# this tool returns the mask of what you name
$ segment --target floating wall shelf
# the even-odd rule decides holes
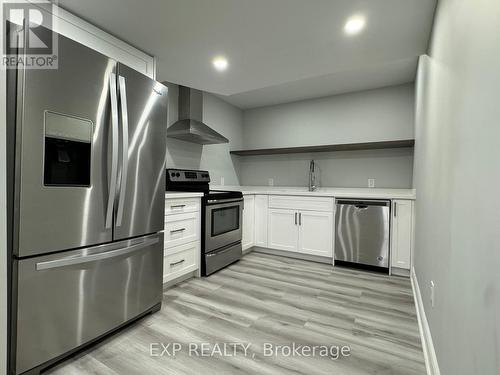
[[[276,148],[263,149],[241,150],[230,151],[230,154],[242,156],[269,155],[281,154],[302,153],[327,152],[338,151],[372,150],[378,149],[407,148],[414,147],[415,140],[411,139],[404,140],[396,140],[390,141],[370,142],[358,143],[340,144],[328,145],[308,146],[298,147]]]

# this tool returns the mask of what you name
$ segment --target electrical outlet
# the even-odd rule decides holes
[[[369,178],[368,181],[368,187],[370,188],[374,188],[375,186],[375,179],[373,178]]]
[[[223,176],[221,176],[220,181],[220,185],[223,186],[225,185],[225,180]]]
[[[435,303],[435,285],[434,281],[431,280],[430,283],[430,297],[431,307],[434,307]]]
[[[274,180],[273,178],[269,178],[268,181],[268,185],[270,186],[274,186]]]

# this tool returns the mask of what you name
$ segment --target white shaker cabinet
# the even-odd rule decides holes
[[[255,232],[254,230],[255,239],[254,240],[255,246],[264,247],[264,248],[268,246],[267,238],[268,236],[268,195],[255,195],[255,221],[254,219],[255,226]]]
[[[307,211],[299,211],[299,229],[298,252],[315,256],[332,257],[333,251],[333,212]]]
[[[244,198],[243,221],[242,239],[242,249],[245,250],[250,248],[254,246],[255,228],[255,195],[245,195]]]
[[[268,209],[268,247],[273,249],[296,252],[298,247],[298,212],[293,210],[283,209]]]
[[[407,200],[393,200],[392,205],[392,222],[391,241],[391,266],[397,268],[409,270],[411,267],[411,255],[413,243],[413,211],[414,205],[413,201]]]
[[[201,245],[201,203],[200,198],[167,198],[165,204],[165,223],[163,284],[168,283],[199,270]]]
[[[268,221],[268,248],[322,257],[333,257],[333,198],[322,198],[279,196],[275,196],[269,200]]]

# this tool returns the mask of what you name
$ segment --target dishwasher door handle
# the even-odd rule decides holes
[[[385,206],[390,207],[390,201],[386,200],[338,200],[337,202],[337,206],[341,205],[358,206],[369,206],[367,207],[376,206],[383,207]]]
[[[368,209],[369,206],[367,205],[355,205],[354,207],[359,210],[363,210]]]

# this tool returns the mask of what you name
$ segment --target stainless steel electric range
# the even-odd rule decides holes
[[[210,177],[208,171],[172,169],[167,169],[166,180],[166,191],[200,192],[204,194],[202,201],[201,246],[201,272],[203,276],[207,276],[240,259],[242,254],[242,224],[243,196],[240,191],[229,191],[209,190]]]

